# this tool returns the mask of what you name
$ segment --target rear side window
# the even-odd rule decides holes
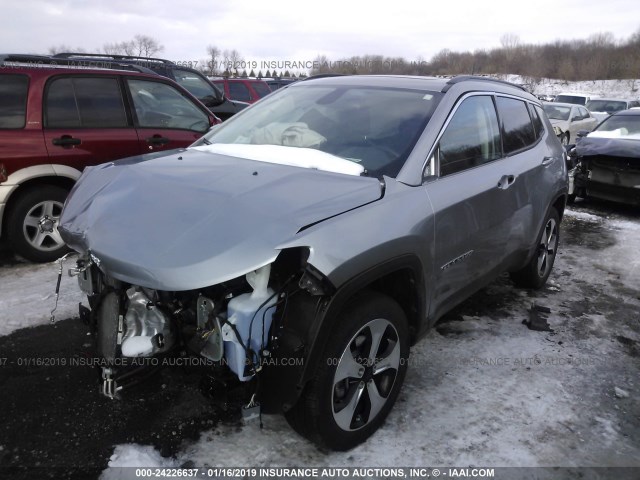
[[[24,75],[0,75],[0,129],[16,129],[23,128],[25,124],[26,111],[28,87],[28,77]]]
[[[501,156],[500,141],[500,133],[494,105],[491,96],[474,96],[464,100],[455,112],[439,142],[440,175],[444,176],[455,173],[495,160]]]
[[[249,91],[245,84],[241,82],[229,82],[229,95],[232,99],[242,101],[251,101],[251,96]]]
[[[503,146],[505,155],[521,150],[530,146],[536,142],[536,138],[533,125],[525,102],[520,100],[498,96],[496,100],[503,133]]]
[[[47,91],[45,100],[46,124],[47,128],[118,128],[127,127],[127,118],[118,80],[114,78],[76,78],[69,77],[56,79],[51,82]]]
[[[544,131],[544,127],[543,122],[540,116],[541,112],[539,108],[534,107],[532,104],[528,104],[529,109],[531,117],[533,121],[534,128],[536,137],[538,139],[542,138]]]
[[[256,92],[260,98],[261,98],[271,93],[269,86],[261,82],[253,82],[252,85],[253,88]]]

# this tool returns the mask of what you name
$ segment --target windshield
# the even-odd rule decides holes
[[[175,69],[174,72],[175,81],[179,84],[207,106],[212,106],[216,104],[222,96],[221,92],[208,82],[194,73],[186,70],[179,69]]]
[[[563,95],[557,95],[554,100],[555,102],[564,103],[568,103],[581,105],[585,105],[587,99],[588,98],[583,96]]]
[[[227,144],[277,145],[292,148],[315,149],[360,165],[368,175],[375,176],[385,175],[395,177],[400,170],[424,128],[441,97],[441,93],[396,88],[347,85],[305,84],[301,82],[290,88],[281,89],[212,130],[194,145]]]
[[[598,132],[610,132],[614,135],[605,135],[608,136],[615,136],[640,138],[640,114],[636,115],[616,115],[609,117],[598,126],[590,136],[592,135],[596,137],[599,136]]]
[[[570,113],[571,111],[571,107],[561,106],[557,106],[550,104],[544,104],[543,107],[545,112],[550,119],[555,120],[562,120],[566,121],[569,120]]]
[[[601,112],[612,113],[624,110],[627,108],[627,101],[599,100],[593,100],[587,103],[586,108],[593,112]]]

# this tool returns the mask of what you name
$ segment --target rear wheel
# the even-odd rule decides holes
[[[19,196],[10,211],[7,220],[7,232],[9,241],[15,252],[29,260],[36,262],[47,262],[56,260],[66,252],[67,248],[58,231],[58,226],[61,212],[68,192],[59,186],[46,185],[29,189]]]
[[[556,209],[552,208],[547,217],[538,238],[536,251],[527,265],[522,269],[510,274],[512,279],[517,286],[528,288],[541,288],[546,282],[551,272],[557,252],[560,230],[560,224],[559,215]]]
[[[369,292],[354,299],[338,318],[335,330],[328,342],[314,375],[296,406],[286,414],[287,420],[300,434],[321,445],[336,450],[346,450],[352,448],[365,440],[377,430],[384,421],[396,400],[406,373],[408,352],[408,332],[405,314],[398,304],[386,295]]]

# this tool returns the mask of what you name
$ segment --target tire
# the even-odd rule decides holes
[[[60,187],[48,185],[28,189],[17,198],[10,211],[7,218],[7,233],[10,244],[16,253],[33,262],[48,262],[56,260],[68,250],[57,230],[60,214],[68,191]]]
[[[560,227],[559,214],[555,208],[551,208],[549,213],[546,218],[542,229],[538,236],[535,253],[524,268],[518,271],[510,273],[511,278],[518,287],[538,289],[545,284],[551,272],[555,258],[557,254],[560,232]]]
[[[293,428],[303,436],[323,447],[342,451],[350,449],[363,442],[379,428],[395,403],[406,373],[409,350],[409,340],[406,316],[400,306],[390,297],[379,293],[367,292],[354,298],[341,313],[314,373],[297,404],[285,416]],[[373,348],[374,339],[380,334],[377,350]],[[370,358],[377,358],[372,364]]]
[[[561,136],[561,144],[565,147],[570,144],[570,134],[571,133],[567,132]]]
[[[567,203],[570,204],[574,204],[577,197],[578,196],[574,193],[570,194],[569,194],[567,198]]]

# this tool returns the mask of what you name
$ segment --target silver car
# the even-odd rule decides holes
[[[397,398],[406,373],[409,350],[445,312],[507,271],[517,285],[535,289],[544,285],[553,267],[567,194],[566,156],[538,100],[517,86],[489,78],[461,77],[450,79],[390,76],[327,76],[287,85],[215,128],[189,148],[161,154],[144,155],[87,169],[68,199],[61,218],[60,235],[80,254],[74,270],[91,308],[80,311],[96,333],[98,353],[104,358],[102,391],[116,397],[136,364],[189,351],[194,359],[206,360],[212,388],[225,402],[238,398],[247,417],[257,412],[282,412],[299,433],[325,447],[344,451],[365,440],[381,425]]]
[[[551,122],[558,137],[563,145],[573,144],[577,141],[579,131],[591,131],[597,126],[598,120],[591,114],[587,108],[580,105],[566,103],[548,102],[544,102],[543,105],[544,110]]]

